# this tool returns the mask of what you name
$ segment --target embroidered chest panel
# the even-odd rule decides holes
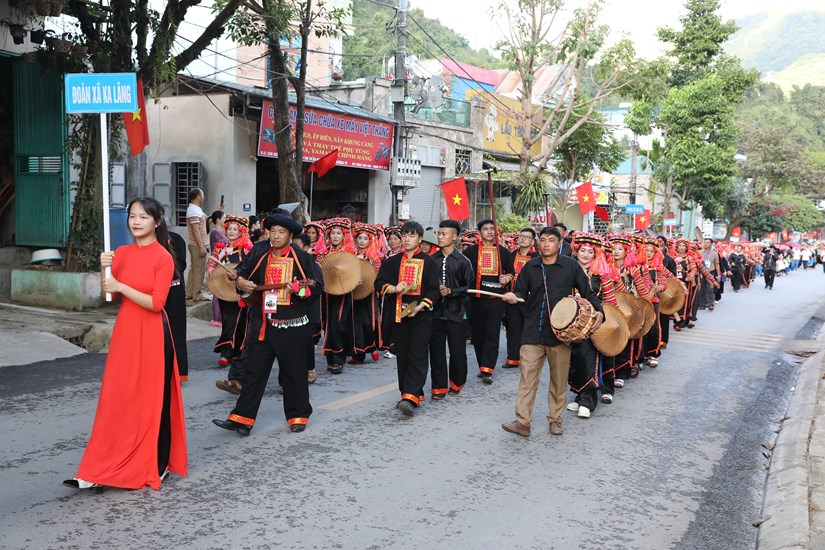
[[[497,276],[500,274],[499,255],[497,247],[493,246],[480,246],[478,252],[478,271],[481,276]]]
[[[265,285],[270,285],[284,283],[288,283],[292,281],[294,264],[294,260],[290,258],[271,256],[268,261],[265,279]],[[278,293],[277,304],[280,306],[285,305],[289,305],[291,301],[291,296],[285,287],[277,291]]]
[[[423,277],[424,260],[415,258],[404,258],[401,263],[399,277],[399,282],[404,282],[409,286],[409,290],[404,292],[405,295],[417,296],[421,294],[421,290]]]

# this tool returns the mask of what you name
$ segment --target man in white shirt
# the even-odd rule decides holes
[[[191,258],[186,287],[186,300],[205,301],[209,300],[201,294],[204,280],[206,258],[208,250],[208,240],[206,226],[207,218],[201,207],[204,200],[203,190],[196,188],[189,192],[189,204],[186,212],[188,231],[188,248]]]

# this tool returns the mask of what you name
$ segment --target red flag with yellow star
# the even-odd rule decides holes
[[[140,154],[150,142],[143,90],[142,78],[137,77],[138,111],[133,113],[123,113],[124,124],[130,147],[132,156]]]
[[[463,177],[445,182],[440,186],[445,198],[449,218],[457,221],[461,221],[470,218],[469,201],[465,179]]]
[[[596,198],[592,188],[592,182],[587,182],[576,188],[576,191],[578,201],[582,215],[587,214],[596,210]]]
[[[643,214],[639,215],[636,215],[635,226],[635,230],[644,230],[648,228],[650,224],[651,210],[645,209]]]

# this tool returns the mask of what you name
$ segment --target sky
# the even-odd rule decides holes
[[[636,42],[637,55],[646,58],[654,58],[663,52],[663,46],[655,37],[656,28],[663,26],[678,27],[680,15],[684,12],[684,0],[606,0],[601,21],[611,27],[612,37],[615,41],[625,32]],[[409,0],[410,8],[421,8],[428,17],[434,18],[466,37],[474,48],[486,47],[491,49],[501,34],[488,13],[492,6],[499,4],[502,0]],[[825,1],[821,0],[738,0],[721,0],[720,14],[727,19],[737,19],[758,13],[807,9],[825,10]],[[584,0],[569,0],[570,5],[582,4]]]

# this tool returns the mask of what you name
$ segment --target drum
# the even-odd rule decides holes
[[[578,296],[568,296],[559,301],[553,309],[550,316],[550,322],[553,332],[560,341],[571,344],[580,342],[588,338],[594,330],[598,314],[590,302]]]

